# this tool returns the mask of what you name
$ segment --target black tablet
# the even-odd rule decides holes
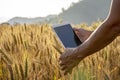
[[[76,47],[81,44],[82,44],[82,43],[78,37],[75,33],[74,30],[73,30],[71,25],[69,24],[63,24],[65,25],[54,26],[54,28],[53,29],[56,34],[56,35],[59,39],[62,44],[65,48],[72,48]]]

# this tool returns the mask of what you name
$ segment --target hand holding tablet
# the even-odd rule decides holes
[[[82,43],[78,37],[75,33],[70,24],[66,24],[58,26],[57,26],[53,28],[53,30],[56,34],[56,35],[63,46],[65,48],[72,48],[76,47],[81,44],[82,44]]]

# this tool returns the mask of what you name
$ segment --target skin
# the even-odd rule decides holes
[[[76,34],[82,43],[91,35],[93,31],[88,31],[88,30],[73,28],[75,29],[73,29]]]
[[[111,8],[109,12],[108,16],[102,24],[100,25],[99,26],[90,36],[88,36],[87,40],[84,39],[82,44],[80,46],[73,48],[69,48],[65,49],[64,53],[60,56],[60,64],[61,68],[64,72],[65,76],[68,73],[72,72],[72,69],[79,64],[79,62],[88,56],[91,55],[96,52],[100,50],[106,46],[110,43],[119,35],[120,31],[120,8],[119,10],[120,6],[120,0],[112,0],[111,4],[112,2]],[[80,37],[80,34],[79,35]]]

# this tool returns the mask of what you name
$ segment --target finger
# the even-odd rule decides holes
[[[58,62],[60,63],[61,61],[59,58]]]
[[[71,63],[69,59],[69,61],[67,60],[62,60],[60,64],[60,66],[65,65],[70,65]]]
[[[70,64],[69,67],[64,71],[66,71],[65,74],[69,73],[70,74],[71,74],[73,69],[75,66]]]
[[[65,70],[67,67],[65,64],[61,69],[61,70]]]
[[[62,60],[62,54],[59,58],[59,60]]]
[[[72,29],[75,31],[80,29],[74,28]]]
[[[64,75],[67,75],[69,72],[71,75],[72,71],[73,67],[72,69],[70,66],[64,69]]]
[[[79,30],[75,29],[74,30],[74,31],[76,34],[79,33]]]
[[[64,72],[64,75],[67,75],[69,72],[69,70],[68,70]]]
[[[66,63],[65,62],[61,62],[60,65],[61,66],[66,65]]]
[[[66,54],[62,54],[59,58],[59,60],[60,60],[64,59],[65,55]]]

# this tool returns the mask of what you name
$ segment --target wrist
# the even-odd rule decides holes
[[[74,52],[77,60],[78,59],[80,61],[84,59],[86,57],[83,53],[83,51],[82,53],[78,47],[77,46],[74,50]]]

